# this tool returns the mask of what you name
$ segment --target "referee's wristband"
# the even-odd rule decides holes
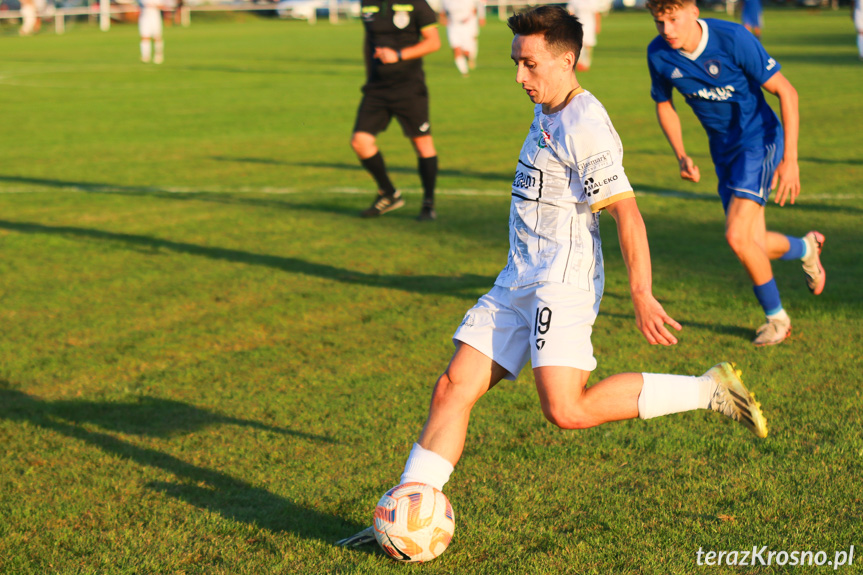
[[[398,61],[403,61],[401,49],[397,49],[396,52]]]

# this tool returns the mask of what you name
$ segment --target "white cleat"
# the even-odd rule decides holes
[[[807,285],[810,291],[815,295],[820,295],[824,288],[826,281],[826,273],[820,260],[820,255],[826,239],[820,232],[814,230],[807,233],[803,238],[807,245],[808,254],[803,260],[803,269]]]
[[[376,542],[376,540],[372,526],[371,526],[347,538],[337,541],[334,545],[348,547],[356,547]]]
[[[772,319],[768,319],[766,323],[759,327],[756,332],[756,338],[752,341],[753,345],[760,347],[765,346],[778,344],[784,341],[791,333],[791,323],[790,318],[785,320]]]
[[[767,422],[761,410],[760,404],[754,400],[754,396],[744,385],[740,378],[742,372],[735,369],[733,363],[723,362],[713,367],[705,373],[703,377],[710,377],[717,385],[716,389],[708,407],[727,416],[743,425],[758,437],[765,438],[768,434]]]

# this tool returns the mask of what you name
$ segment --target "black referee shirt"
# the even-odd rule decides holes
[[[377,87],[386,87],[403,83],[424,82],[422,59],[415,59],[389,64],[383,64],[372,56],[376,47],[385,47],[397,50],[417,44],[422,39],[421,30],[425,27],[436,24],[437,20],[435,13],[425,0],[361,0],[361,14],[365,30],[365,56],[367,75],[367,84],[373,84]]]

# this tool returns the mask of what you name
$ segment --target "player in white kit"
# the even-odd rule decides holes
[[[463,76],[467,76],[470,70],[475,69],[478,49],[478,38],[480,26],[485,26],[485,0],[441,0],[441,21],[446,25],[448,41],[453,51],[454,62],[458,70]]]
[[[509,260],[492,287],[465,316],[453,337],[457,349],[434,389],[427,421],[408,458],[400,483],[420,482],[442,489],[462,454],[471,410],[479,399],[503,379],[514,380],[530,359],[543,415],[562,429],[581,429],[623,419],[648,418],[695,409],[713,409],[739,422],[759,437],[767,436],[766,420],[730,363],[720,363],[700,377],[641,373],[617,373],[587,388],[588,377],[596,365],[590,336],[603,291],[604,277],[599,228],[600,213],[605,210],[616,220],[621,249],[628,273],[637,327],[651,344],[674,345],[677,341],[665,324],[681,329],[652,295],[651,263],[645,226],[622,164],[623,146],[602,104],[581,87],[574,73],[582,38],[580,23],[559,6],[542,6],[508,19],[514,36],[511,55],[516,67],[516,79],[535,105],[533,121],[519,156],[511,192]],[[338,543],[355,546],[375,540],[370,528]]]
[[[857,33],[857,39],[858,55],[861,61],[863,58],[863,0],[854,0],[852,6],[852,15],[855,25]]]
[[[162,15],[162,0],[139,0],[140,8],[139,23],[141,61],[147,63],[152,62],[160,65],[164,60],[164,49]]]
[[[600,31],[601,19],[601,7],[598,0],[569,0],[567,6],[567,10],[581,22],[584,34],[583,41],[583,47],[577,65],[577,71],[587,71],[591,67],[593,50],[597,43],[597,37]]]

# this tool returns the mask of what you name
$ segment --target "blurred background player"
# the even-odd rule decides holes
[[[591,341],[592,328],[598,312],[604,286],[599,213],[606,210],[616,221],[621,251],[626,265],[637,327],[650,344],[675,345],[677,341],[665,324],[681,329],[653,296],[650,254],[644,222],[622,164],[623,147],[603,105],[579,84],[575,72],[582,39],[582,26],[560,6],[542,6],[508,19],[513,35],[511,58],[516,65],[516,81],[532,102],[534,118],[520,152],[511,189],[510,245],[507,263],[492,287],[467,313],[452,338],[456,348],[448,366],[435,385],[426,422],[409,456],[399,483],[420,482],[442,490],[463,453],[471,410],[478,400],[504,379],[515,380],[530,359],[543,415],[561,429],[584,429],[615,421],[637,418],[647,419],[694,409],[712,409],[736,420],[759,437],[767,436],[766,420],[730,363],[716,365],[700,377],[649,373],[618,373],[587,387],[589,377],[597,365]],[[338,543],[351,546],[375,540],[371,527]]]
[[[478,38],[480,26],[484,26],[486,19],[486,9],[485,0],[441,0],[441,19],[447,30],[448,41],[453,51],[454,62],[460,73],[464,76],[468,76],[470,70],[475,69],[478,49]]]
[[[855,0],[852,4],[852,17],[854,21],[857,33],[857,39],[858,55],[860,60],[863,60],[863,0]]]
[[[164,60],[164,49],[162,15],[162,8],[163,0],[139,0],[140,9],[139,20],[140,47],[141,61],[147,63],[152,62],[160,65]]]
[[[584,32],[584,45],[580,54],[577,66],[577,71],[585,71],[589,70],[592,63],[592,55],[598,39],[597,37],[601,28],[601,20],[602,14],[599,0],[569,0],[567,6],[567,10],[581,22]]]
[[[741,19],[742,23],[746,29],[750,31],[754,36],[760,40],[763,26],[763,12],[761,0],[743,0]]]
[[[766,323],[758,328],[752,344],[759,346],[780,344],[791,332],[791,321],[783,307],[771,267],[771,259],[802,260],[805,278],[810,291],[817,296],[822,292],[827,278],[819,258],[825,236],[813,230],[801,238],[768,231],[765,222],[765,207],[772,189],[776,188],[775,202],[783,207],[787,200],[794,203],[800,191],[798,156],[799,113],[797,92],[780,71],[780,64],[769,56],[757,39],[738,24],[717,19],[700,19],[695,0],[648,0],[647,5],[653,16],[659,35],[648,46],[648,65],[652,82],[651,97],[655,101],[658,121],[678,160],[681,178],[695,182],[700,180],[699,169],[685,151],[679,118],[671,99],[675,88],[682,94],[708,134],[710,151],[719,181],[719,193],[726,216],[726,240],[752,280],[756,297],[766,315]],[[762,88],[779,98],[782,119],[781,123],[765,99]]]
[[[364,52],[367,75],[350,145],[363,166],[374,178],[378,187],[378,195],[369,208],[361,212],[361,217],[376,217],[404,206],[404,201],[393,185],[387,173],[383,157],[376,144],[376,135],[386,129],[394,115],[398,121],[406,138],[410,138],[418,158],[418,169],[424,193],[422,206],[418,219],[424,221],[435,219],[434,202],[434,191],[438,168],[438,160],[431,133],[429,110],[429,99],[421,57],[440,49],[436,14],[425,0],[399,0],[395,3],[384,0],[362,0],[361,15],[365,30]]]
[[[22,24],[19,30],[19,34],[23,36],[29,36],[38,32],[41,27],[41,20],[39,16],[45,8],[45,0],[22,0],[20,9],[22,20]]]

